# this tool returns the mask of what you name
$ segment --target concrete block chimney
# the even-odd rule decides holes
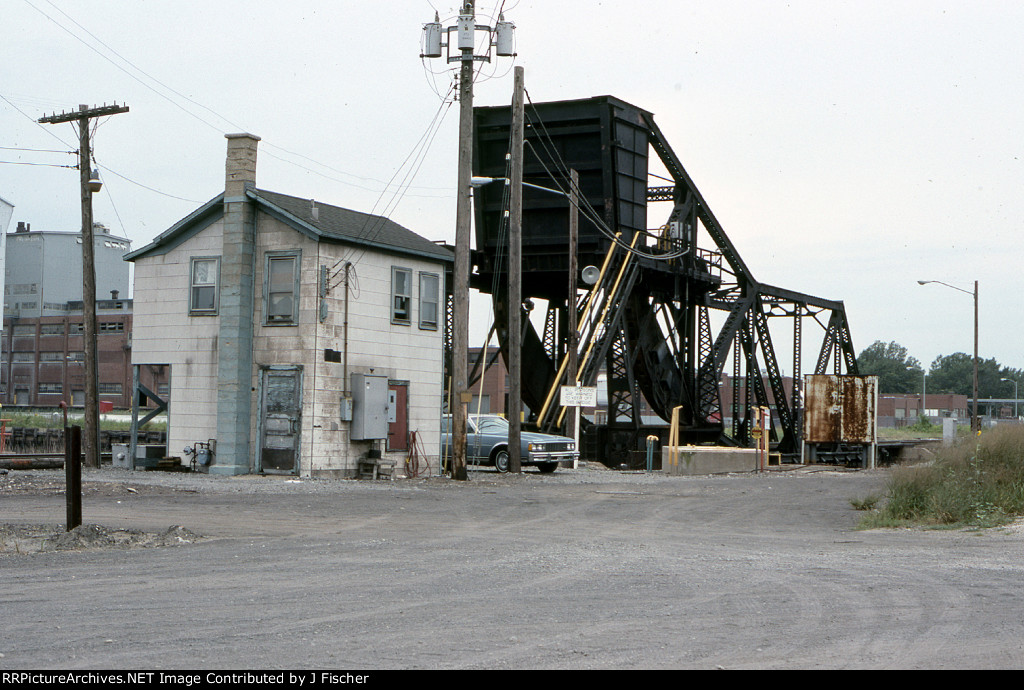
[[[258,137],[244,133],[227,135],[226,177],[224,203],[218,345],[217,451],[210,473],[235,475],[249,473],[252,466],[250,440],[253,380],[252,348],[253,340],[255,231],[256,204],[246,196],[246,191],[255,187]]]
[[[243,196],[246,189],[255,187],[256,177],[257,148],[260,137],[246,133],[226,134],[228,142],[226,164],[226,177],[225,194],[226,200],[234,197]]]

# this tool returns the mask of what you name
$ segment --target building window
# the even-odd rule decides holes
[[[43,394],[61,394],[63,391],[62,383],[38,383],[38,393]]]
[[[264,283],[264,311],[266,324],[291,325],[297,324],[298,318],[299,276],[300,254],[296,251],[267,253],[266,257]]]
[[[214,257],[195,257],[191,259],[190,315],[216,315],[218,307],[219,259]]]
[[[438,275],[433,273],[420,273],[419,316],[419,327],[423,329],[436,330],[438,326],[439,296],[440,279]]]
[[[98,391],[99,395],[115,395],[120,396],[122,393],[122,384],[118,383],[98,383]]]
[[[55,324],[40,324],[40,336],[51,336],[56,335],[63,336],[65,331],[63,323],[59,323]]]
[[[16,363],[35,363],[35,352],[14,352],[12,356],[12,361]]]
[[[392,272],[392,323],[403,324],[409,324],[411,320],[411,291],[412,271],[408,269],[393,267]]]
[[[12,329],[12,335],[16,337],[23,336],[35,336],[36,332],[36,325],[15,325]]]
[[[43,351],[39,353],[39,362],[63,362],[65,359],[64,353],[59,351]]]
[[[102,322],[98,324],[98,333],[120,333],[124,332],[124,322]]]

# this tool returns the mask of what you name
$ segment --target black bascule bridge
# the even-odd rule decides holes
[[[814,373],[858,373],[843,303],[764,284],[755,279],[649,113],[608,95],[591,99],[527,104],[523,172],[522,253],[522,346],[522,399],[531,412],[525,426],[551,432],[564,430],[567,414],[558,404],[560,385],[595,385],[599,372],[606,376],[607,396],[602,422],[588,426],[584,435],[591,454],[609,466],[636,465],[650,433],[667,440],[666,424],[646,425],[641,417],[641,396],[662,420],[670,420],[676,410],[682,442],[749,446],[756,408],[771,407],[773,420],[769,432],[774,449],[785,457],[799,452],[803,340],[816,334],[821,336]],[[507,186],[492,183],[475,189],[476,238],[471,285],[492,297],[498,341],[507,357]],[[474,176],[509,178],[510,107],[479,107],[474,110]],[[570,169],[578,173],[579,218],[576,266],[591,267],[577,294],[569,296],[569,219]],[[792,388],[786,388],[769,327],[786,318],[792,338]],[[578,375],[568,370],[569,308],[578,310]],[[648,161],[652,150],[667,172],[666,185],[649,187]],[[648,207],[654,203],[668,211],[667,220],[655,229],[648,228]],[[722,375],[729,372],[731,409],[723,409]],[[543,329],[534,328],[530,312],[545,309]],[[804,334],[806,320],[821,327]]]

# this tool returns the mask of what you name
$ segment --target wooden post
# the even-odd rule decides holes
[[[568,369],[566,385],[577,385],[579,336],[578,331],[577,314],[578,234],[579,219],[578,206],[578,172],[574,168],[570,171],[569,210],[569,262],[568,271],[569,275],[567,307],[569,340],[568,345]],[[579,410],[569,418],[567,435],[577,439],[577,452],[579,452],[578,440]]]
[[[517,65],[514,72],[514,91],[512,109],[512,128],[510,194],[508,298],[509,406],[509,471],[515,473],[521,472],[521,375],[522,285],[522,210],[523,176],[524,116],[524,69]]]
[[[64,430],[65,448],[66,502],[66,531],[70,531],[82,524],[81,458],[81,452],[82,430],[80,426],[69,427],[65,424]]]

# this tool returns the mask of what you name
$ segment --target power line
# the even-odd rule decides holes
[[[65,165],[41,163],[11,161],[0,161],[0,164],[7,164],[31,166],[64,168],[77,169],[78,165]]]
[[[384,195],[384,191],[378,198],[367,217],[360,231],[360,235],[372,224],[376,224],[367,240],[372,242],[383,228],[386,221],[390,221],[390,215],[394,210],[409,188],[408,182],[412,180],[419,171],[447,113],[453,102],[446,97],[439,106],[431,122],[417,144],[396,171],[385,187],[385,191],[412,159],[414,165],[406,173],[401,184],[385,207],[380,217],[373,214]],[[344,262],[355,263],[366,252],[365,248],[361,248],[358,255],[352,258],[350,254],[342,257],[331,267],[332,271]]]
[[[114,175],[126,181],[158,194],[174,199],[198,204],[203,202],[173,195],[148,186],[125,176],[106,166],[96,163],[101,169]]]
[[[145,71],[118,52],[49,0],[44,0],[51,6],[98,43],[134,70],[176,96],[208,112],[238,131],[247,131],[247,129],[208,107],[183,94]],[[24,0],[27,4],[64,31],[108,62],[145,87],[177,108],[218,133],[224,133],[223,129],[186,108],[167,95],[141,79],[66,27],[28,0]],[[342,171],[303,155],[273,144],[264,139],[264,147],[275,149],[290,155],[298,156],[334,172],[355,178],[385,184],[379,180],[363,177]],[[312,173],[321,175],[338,183],[374,191],[356,184],[325,175],[300,164],[268,153],[272,157]],[[441,188],[426,188],[436,190]]]
[[[4,150],[49,153],[62,153],[74,155],[77,155],[78,151],[70,151],[46,149],[40,149],[16,147],[10,147],[0,146],[0,149]]]

